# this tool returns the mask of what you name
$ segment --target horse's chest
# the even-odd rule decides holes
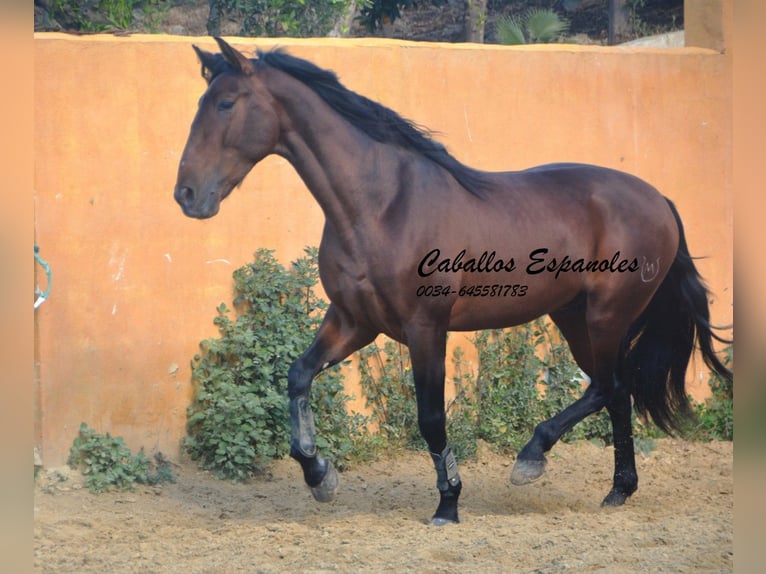
[[[332,303],[355,317],[359,321],[375,327],[383,332],[387,332],[398,329],[391,323],[392,310],[387,299],[383,294],[385,290],[385,279],[378,276],[367,267],[351,262],[338,259],[332,261],[327,261],[323,267],[320,262],[320,275],[325,292]]]
[[[337,304],[358,300],[363,300],[369,298],[372,294],[372,290],[368,278],[364,275],[345,272],[341,270],[336,270],[328,273],[326,272],[321,274],[322,282],[326,292],[331,301]]]

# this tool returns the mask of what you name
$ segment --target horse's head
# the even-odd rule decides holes
[[[279,122],[272,97],[260,78],[257,64],[230,46],[220,38],[216,38],[222,52],[217,54],[206,52],[194,46],[202,65],[202,74],[208,83],[207,89],[201,98],[180,163],[174,195],[187,217],[208,218],[217,214],[222,200],[238,185],[257,162],[274,151],[279,138]]]

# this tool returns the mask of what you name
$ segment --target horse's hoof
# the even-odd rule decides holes
[[[460,520],[456,520],[445,518],[437,517],[433,517],[429,523],[432,526],[437,526],[439,527],[451,524],[458,524]]]
[[[546,459],[540,461],[534,460],[527,460],[517,459],[512,470],[511,477],[511,484],[518,486],[525,485],[533,482],[540,478],[544,473],[547,462]]]
[[[331,502],[334,498],[339,482],[338,474],[331,462],[328,459],[327,464],[327,469],[324,477],[320,483],[314,487],[310,487],[313,497],[320,502]]]
[[[622,492],[612,489],[602,502],[601,505],[603,507],[615,507],[622,506],[627,500],[629,496]]]

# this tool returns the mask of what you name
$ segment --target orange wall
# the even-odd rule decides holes
[[[319,244],[323,215],[288,163],[273,156],[258,165],[226,202],[217,218],[201,222],[183,217],[172,196],[178,161],[204,85],[189,37],[137,36],[126,38],[37,34],[35,38],[35,138],[36,240],[54,272],[53,293],[37,312],[36,439],[46,466],[63,464],[80,422],[125,438],[129,445],[177,456],[190,394],[190,363],[200,340],[217,334],[212,322],[217,304],[231,301],[231,271],[248,261],[257,247],[273,248],[284,263],[301,256],[303,246]],[[465,163],[485,169],[515,169],[552,161],[580,161],[619,168],[647,179],[675,201],[684,220],[691,249],[714,295],[713,320],[722,325],[732,321],[732,183],[730,56],[695,48],[664,50],[567,46],[515,47],[413,43],[379,40],[282,40],[292,53],[334,70],[348,86],[441,133],[440,139]],[[233,45],[246,50],[273,45],[266,39],[232,39]],[[708,375],[701,369],[690,378],[705,381]],[[201,37],[197,42],[212,51],[214,43]]]

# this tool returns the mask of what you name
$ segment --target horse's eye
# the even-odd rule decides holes
[[[220,111],[228,111],[232,109],[234,105],[234,101],[224,100],[220,101],[217,105],[217,110]]]

